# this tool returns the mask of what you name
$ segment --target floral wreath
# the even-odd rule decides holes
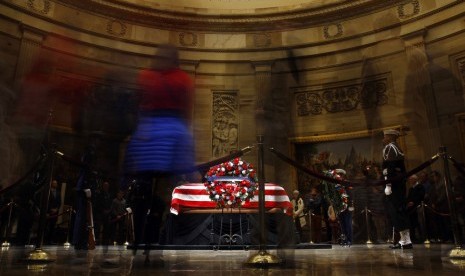
[[[336,184],[328,181],[322,181],[323,189],[323,193],[325,197],[333,206],[335,213],[338,214],[342,212],[347,209],[349,202],[349,197],[344,186],[340,184]],[[327,176],[331,177],[335,179],[342,180],[341,173],[345,174],[345,171],[341,169],[335,169],[337,170],[326,171],[323,173]]]
[[[204,177],[208,180],[204,184],[211,200],[216,202],[218,208],[231,208],[240,207],[251,200],[254,196],[254,192],[258,189],[256,172],[253,166],[239,158],[232,159],[234,160],[211,167]]]

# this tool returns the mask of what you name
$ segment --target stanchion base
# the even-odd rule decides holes
[[[366,243],[367,244],[372,244],[372,241],[371,240],[367,240]]]
[[[10,245],[10,243],[6,241],[4,242],[3,242],[1,246],[4,247],[9,247]]]
[[[257,254],[250,256],[246,263],[252,265],[264,266],[273,265],[277,265],[282,263],[282,260],[278,257],[269,253],[264,250],[260,250]]]
[[[430,244],[431,243],[430,240],[426,239],[424,242],[424,244]]]
[[[463,248],[453,248],[449,253],[448,257],[454,259],[461,259],[465,260],[465,249]]]
[[[66,248],[68,248],[72,245],[68,242],[66,242],[62,245]]]
[[[29,253],[25,260],[26,262],[35,263],[47,263],[55,261],[53,260],[47,252],[41,249],[35,249]]]

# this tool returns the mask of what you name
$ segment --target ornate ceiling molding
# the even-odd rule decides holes
[[[202,31],[217,31],[228,32],[244,31],[248,32],[268,30],[278,30],[299,28],[311,26],[325,25],[329,22],[336,21],[373,12],[377,10],[392,7],[405,2],[405,0],[393,0],[389,1],[381,0],[359,0],[347,1],[322,5],[318,7],[296,9],[288,11],[284,11],[271,13],[241,14],[203,14],[195,12],[184,12],[173,10],[165,10],[129,3],[128,1],[110,0],[55,0],[58,2],[72,7],[90,12],[104,15],[126,21],[167,29],[178,29]]]

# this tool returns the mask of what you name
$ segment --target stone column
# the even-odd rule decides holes
[[[264,62],[254,62],[253,64],[255,71],[255,83],[256,99],[255,120],[256,130],[255,132],[257,136],[263,135],[263,139],[265,155],[264,161],[265,173],[265,181],[270,182],[275,182],[275,172],[273,160],[268,148],[273,146],[274,141],[271,124],[273,123],[271,120],[272,104],[271,89],[272,77],[271,75],[273,63],[266,61]]]
[[[196,69],[198,68],[199,62],[197,61],[189,61],[187,62],[182,62],[184,63],[180,64],[180,68],[190,75],[194,84],[195,87]],[[192,113],[190,116],[192,119],[193,120],[190,126],[191,131],[193,131],[194,126],[193,124],[195,117],[195,107],[192,111]],[[194,107],[196,106],[194,103]],[[195,96],[194,99],[195,101]]]
[[[46,33],[38,29],[25,25],[21,25],[22,35],[20,49],[17,61],[15,75],[15,80],[14,84],[16,89],[18,89],[23,78],[26,73],[30,70],[33,63],[38,56],[40,50],[45,37]]]
[[[411,125],[412,132],[419,132],[418,134],[412,133],[418,136],[418,141],[421,141],[419,146],[423,148],[425,155],[421,161],[425,161],[436,153],[442,142],[438,123],[438,119],[435,96],[430,75],[430,65],[425,46],[424,37],[425,31],[420,31],[403,37],[404,41],[408,65],[408,70],[405,89],[406,96],[417,97],[413,99],[411,108],[417,111],[419,118],[411,122],[416,125]]]

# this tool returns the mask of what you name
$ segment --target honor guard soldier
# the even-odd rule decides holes
[[[387,185],[386,183],[385,191],[387,202],[387,209],[388,213],[391,218],[395,230],[399,232],[400,236],[400,241],[389,247],[392,249],[412,249],[413,247],[410,239],[409,226],[409,218],[406,209],[406,188],[405,177],[401,176],[406,173],[406,170],[404,160],[404,154],[401,150],[396,141],[400,134],[397,130],[390,129],[383,132],[384,136],[383,141],[384,146],[383,151],[383,164],[382,162],[383,173],[385,180],[391,180]]]

